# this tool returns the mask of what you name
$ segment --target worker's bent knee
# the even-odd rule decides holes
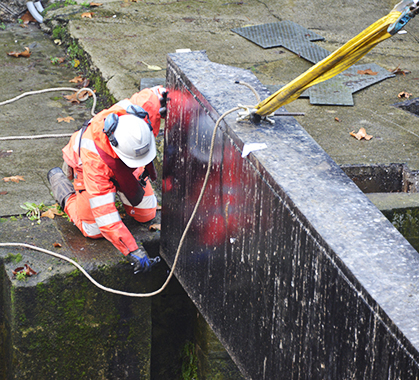
[[[143,223],[148,222],[155,218],[156,214],[156,207],[148,209],[144,209],[125,205],[125,209],[128,215],[132,216],[136,221]]]

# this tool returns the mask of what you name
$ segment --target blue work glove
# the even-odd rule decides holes
[[[126,256],[128,260],[134,268],[134,274],[141,273],[149,272],[151,270],[152,266],[161,261],[159,255],[155,258],[149,258],[144,248],[141,247],[136,250],[130,253]]]

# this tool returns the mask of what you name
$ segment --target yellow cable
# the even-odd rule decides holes
[[[386,16],[377,21],[333,53],[315,65],[272,95],[258,104],[255,108],[257,109],[257,114],[261,116],[267,116],[282,106],[287,104],[297,99],[305,90],[314,85],[329,79],[342,72],[351,66],[359,60],[379,43],[392,36],[387,32],[387,28],[392,24],[396,22],[402,13],[394,10]]]

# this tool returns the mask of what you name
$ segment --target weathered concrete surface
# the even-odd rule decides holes
[[[234,114],[228,114],[221,125],[215,140],[214,157],[206,191],[180,254],[176,272],[178,278],[247,379],[310,379],[345,378],[391,379],[419,377],[419,335],[416,327],[419,322],[418,283],[419,273],[419,254],[293,118],[282,117],[273,125],[266,123],[256,126],[248,122],[236,122]],[[234,84],[240,79],[250,84],[266,98],[269,94],[251,72],[210,62],[203,52],[169,54],[168,86],[173,91],[166,121],[163,181],[167,184],[163,193],[162,226],[162,253],[169,263],[173,263],[174,252],[200,192],[207,168],[210,141],[216,119],[240,101],[248,105],[254,96],[248,88]],[[243,157],[244,145],[264,141],[267,147]]]
[[[206,49],[210,61],[251,69],[264,84],[285,84],[310,67],[309,63],[282,48],[264,50],[258,46],[231,32],[232,28],[246,25],[291,20],[325,37],[325,42],[317,42],[329,51],[333,51],[392,9],[396,1],[370,1],[361,3],[344,1],[277,1],[262,2],[254,0],[243,2],[227,2],[222,0],[208,2],[188,1],[176,2],[156,1],[151,3],[135,2],[105,1],[103,7],[93,9],[94,15],[92,19],[80,18],[81,13],[86,10],[72,6],[48,14],[46,19],[69,21],[68,30],[92,58],[92,63],[102,74],[116,98],[125,97],[134,91],[143,77],[162,76],[162,72],[150,72],[142,62],[166,68],[166,54],[181,48],[196,50]],[[339,165],[407,163],[411,170],[419,170],[419,160],[416,153],[419,133],[417,118],[391,106],[401,100],[396,97],[402,90],[419,96],[419,45],[414,36],[418,35],[419,27],[417,20],[412,20],[406,28],[408,35],[398,35],[376,47],[360,63],[374,62],[389,70],[398,67],[412,73],[387,80],[355,94],[355,107],[312,107],[306,99],[297,101],[287,106],[288,110],[305,112],[306,116],[297,118],[301,124]],[[368,142],[355,140],[348,132],[364,127],[376,138]]]
[[[129,379],[150,379],[151,331],[151,298],[132,298],[111,294],[97,288],[70,264],[39,252],[17,247],[0,247],[1,275],[1,360],[0,372],[5,379],[22,377],[26,379],[54,378],[85,379],[95,378],[102,379],[120,378]],[[43,220],[39,226],[26,219],[19,220],[4,219],[0,225],[2,242],[21,242],[48,249],[76,260],[100,283],[110,288],[136,293],[143,293],[155,289],[158,285],[152,275],[134,276],[130,266],[105,240],[86,240],[72,224],[63,219]],[[27,264],[38,273],[20,282],[13,276],[12,271]],[[148,249],[156,252],[159,243],[149,234]],[[148,234],[143,230],[136,233],[136,238],[144,238]],[[54,243],[59,243],[61,247],[54,248]],[[22,259],[17,262],[18,254]]]

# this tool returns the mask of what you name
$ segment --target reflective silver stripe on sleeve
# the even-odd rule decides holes
[[[89,199],[90,207],[93,209],[107,204],[111,204],[115,203],[115,193],[109,193],[101,196],[97,196]]]
[[[107,225],[121,221],[120,215],[119,215],[118,211],[112,213],[101,216],[102,217],[95,218],[95,220],[99,228],[102,227],[107,226]]]
[[[82,226],[84,231],[87,235],[88,236],[94,236],[101,235],[101,232],[99,228],[96,223],[94,223],[90,224],[83,221],[82,222]]]
[[[81,147],[89,150],[99,155],[99,154],[96,148],[95,144],[93,140],[87,139],[82,138],[81,143]]]
[[[137,209],[148,209],[157,207],[157,200],[154,194],[149,196],[144,196],[141,202],[136,206],[134,207]]]
[[[141,202],[136,206],[133,208],[140,209],[148,209],[157,207],[157,200],[154,194],[148,196],[144,196]],[[122,192],[118,192],[118,196],[119,196],[124,205],[132,207],[132,205],[126,197]]]

